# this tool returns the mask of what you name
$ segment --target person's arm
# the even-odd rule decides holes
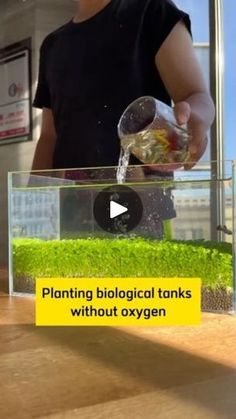
[[[53,159],[54,150],[56,141],[56,132],[55,128],[53,115],[51,110],[43,107],[42,120],[41,133],[36,148],[35,152],[32,166],[32,170],[48,170],[52,169]]]
[[[207,145],[207,132],[215,118],[215,108],[211,97],[205,84],[201,69],[196,56],[190,35],[182,21],[177,23],[158,51],[155,60],[157,69],[170,96],[173,100],[175,104],[175,114],[179,124],[187,124],[192,135],[192,139],[190,145],[190,162],[197,162],[203,154]],[[194,164],[187,164],[186,169],[191,168]]]

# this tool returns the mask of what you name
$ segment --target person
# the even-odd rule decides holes
[[[43,109],[41,134],[35,152],[32,169],[39,170],[117,166],[120,152],[120,143],[117,132],[117,124],[124,109],[137,98],[143,96],[152,96],[170,105],[174,102],[175,115],[179,124],[187,124],[191,134],[189,159],[184,168],[190,168],[204,153],[207,143],[207,133],[214,118],[214,105],[205,84],[199,64],[195,55],[191,37],[191,25],[189,16],[170,0],[78,0],[75,17],[63,26],[46,37],[41,46],[38,86],[33,106]],[[162,215],[152,209],[156,215],[154,223],[159,231],[163,231]],[[157,208],[164,195],[159,191],[153,201]],[[141,163],[132,155],[129,164],[136,165]],[[148,167],[146,173],[153,171]],[[151,230],[155,230],[152,222]]]
[[[117,124],[124,109],[137,97],[150,95],[170,105],[172,99],[175,104],[175,115],[180,124],[187,123],[192,136],[189,161],[195,162],[203,155],[207,144],[207,133],[214,118],[214,105],[204,81],[203,76],[192,46],[190,16],[177,8],[171,0],[78,0],[76,16],[62,27],[47,36],[41,47],[38,85],[33,106],[43,109],[41,134],[35,152],[32,169],[35,170],[83,167],[116,166],[119,158],[120,146],[117,134]],[[133,157],[131,164],[138,163]],[[186,168],[192,167],[190,163]]]

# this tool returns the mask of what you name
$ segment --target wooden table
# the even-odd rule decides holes
[[[7,286],[6,273],[2,269],[0,287],[0,378],[1,382],[0,409],[0,418],[5,419],[52,418],[138,419],[191,418],[236,418],[236,316],[204,314],[201,327],[143,328],[55,328],[35,328],[34,323],[34,298],[11,298],[6,294]]]

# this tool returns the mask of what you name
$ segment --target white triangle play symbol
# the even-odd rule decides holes
[[[125,207],[119,204],[114,201],[110,201],[110,217],[111,219],[116,217],[128,211],[129,210]]]

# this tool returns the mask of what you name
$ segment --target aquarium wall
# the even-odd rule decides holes
[[[21,173],[10,173],[9,178],[9,249],[10,293],[14,295],[34,295],[37,277],[74,277],[79,278],[86,277],[182,277],[187,278],[198,277],[202,278],[202,309],[209,311],[234,311],[234,242],[234,168],[232,164],[227,165],[227,172],[222,180],[213,176],[210,163],[189,171],[178,170],[173,173],[169,170],[159,172],[158,166],[147,167],[143,166],[129,167],[125,184],[119,185],[116,181],[116,168],[86,169],[60,171]],[[214,195],[222,193],[224,205],[224,221],[217,226],[212,219],[212,206],[215,201]],[[112,202],[128,210],[112,218],[109,212]]]

